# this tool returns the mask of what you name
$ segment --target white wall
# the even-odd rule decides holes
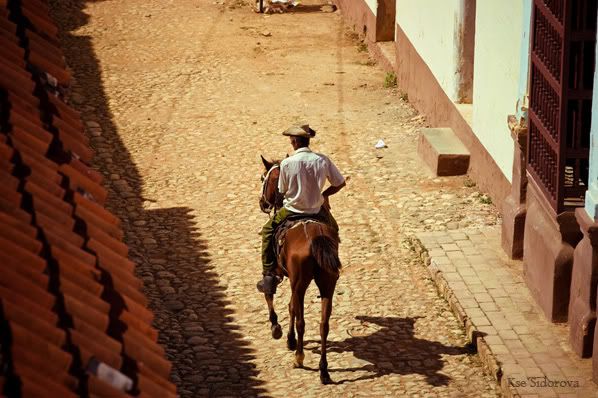
[[[372,11],[375,16],[377,16],[377,9],[378,1],[376,0],[365,0],[366,3]],[[355,1],[357,0],[352,0]]]
[[[418,53],[428,66],[449,98],[454,101],[458,101],[459,77],[457,73],[459,52],[456,39],[461,19],[461,0],[397,0],[396,7],[396,17],[397,23],[405,33]],[[501,1],[486,0],[486,2],[492,3]]]
[[[523,32],[523,2],[519,0],[503,0],[499,1],[477,1],[476,8],[473,102],[473,131],[510,182],[512,178],[512,168],[514,151],[512,138],[506,121],[509,114],[515,114],[521,74],[527,71],[521,69],[521,48]]]

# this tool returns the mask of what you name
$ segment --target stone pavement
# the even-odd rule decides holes
[[[539,397],[598,396],[598,386],[592,382],[592,361],[578,359],[569,348],[567,326],[549,323],[544,317],[531,296],[523,279],[521,261],[510,261],[500,247],[500,227],[487,227],[443,232],[419,232],[412,241],[428,265],[428,269],[439,290],[448,301],[451,308],[465,328],[469,339],[476,342],[485,366],[500,383],[505,396]]]
[[[370,397],[402,396],[489,397],[498,395],[496,380],[483,372],[481,361],[469,345],[462,326],[438,292],[421,260],[406,242],[414,232],[451,230],[497,224],[496,210],[465,177],[435,178],[421,166],[416,154],[417,131],[427,124],[395,89],[384,89],[385,72],[374,65],[338,13],[316,11],[267,16],[255,14],[244,1],[150,0],[105,1],[57,0],[52,2],[56,20],[61,23],[63,47],[76,80],[72,97],[87,123],[91,144],[97,153],[95,166],[103,173],[110,194],[107,206],[120,217],[138,274],[143,280],[163,346],[174,365],[172,375],[182,397],[223,396],[309,396]],[[298,120],[307,120],[319,132],[312,147],[331,156],[349,180],[348,186],[332,199],[333,211],[341,227],[343,272],[336,291],[331,322],[329,362],[334,385],[321,386],[317,375],[320,304],[314,287],[306,293],[306,369],[294,369],[284,342],[270,339],[266,303],[254,288],[260,274],[258,233],[267,219],[257,206],[262,168],[259,156],[282,157],[292,149],[280,132]],[[289,288],[285,282],[275,300],[282,325],[288,327]],[[387,149],[373,149],[380,137],[389,145]]]

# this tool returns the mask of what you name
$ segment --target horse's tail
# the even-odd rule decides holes
[[[342,266],[338,254],[338,243],[330,237],[325,235],[318,235],[311,240],[310,249],[312,257],[314,258],[320,267],[334,274],[338,274]]]

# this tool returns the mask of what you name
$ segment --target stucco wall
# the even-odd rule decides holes
[[[376,0],[365,0],[366,3],[369,7],[375,16],[376,14],[377,16],[377,7],[378,1]],[[353,0],[356,1],[358,0]]]
[[[521,73],[528,73],[521,68],[522,59],[523,15],[524,5],[521,0],[502,0],[500,1],[478,1],[476,11],[475,52],[474,61],[473,112],[473,131],[497,164],[508,180],[511,181],[514,151],[513,143],[507,123],[507,115],[515,113],[519,90]]]
[[[458,44],[456,39],[458,34],[460,21],[462,17],[461,0],[397,0],[396,7],[396,17],[397,23],[411,42],[420,56],[426,63],[449,98],[454,101],[458,100],[459,93],[458,58]]]
[[[591,218],[598,220],[598,72],[595,71],[593,90],[592,110],[591,131],[590,142],[589,189],[586,194],[585,208]],[[597,35],[597,52],[598,50],[598,33]]]

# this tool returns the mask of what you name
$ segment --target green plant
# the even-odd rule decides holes
[[[397,85],[397,78],[394,72],[388,72],[385,77],[384,86],[385,88],[389,88],[396,87]]]
[[[471,188],[476,186],[476,183],[474,181],[467,177],[464,181],[463,183],[465,187]]]
[[[481,194],[478,198],[480,202],[480,203],[485,204],[492,204],[492,199],[488,196],[484,194]]]

